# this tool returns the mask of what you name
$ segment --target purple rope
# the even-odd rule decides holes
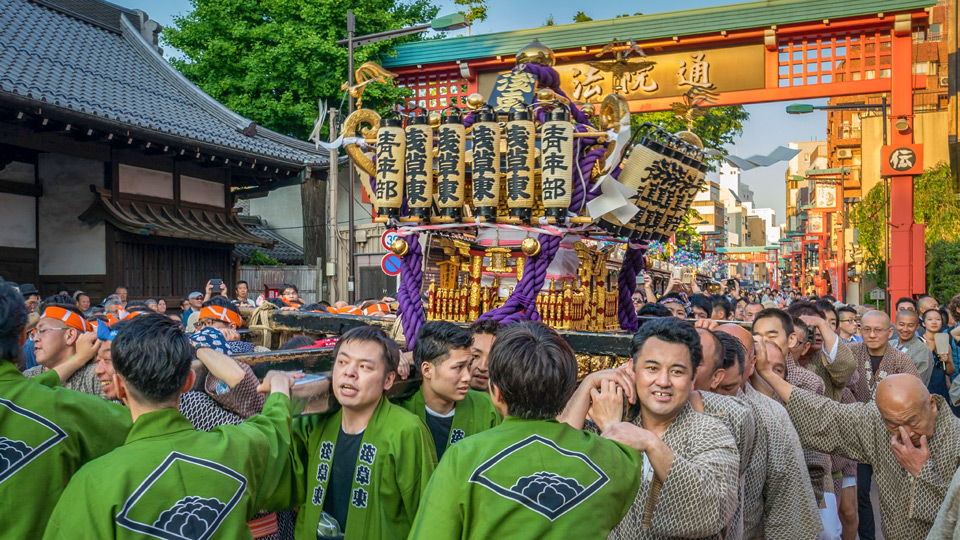
[[[618,275],[618,287],[619,291],[618,304],[618,318],[621,329],[631,332],[636,332],[639,328],[637,313],[632,301],[632,297],[637,287],[636,277],[638,272],[644,269],[646,248],[638,248],[628,245],[621,268]]]
[[[402,257],[401,262],[400,286],[398,292],[398,315],[402,315],[401,322],[408,350],[412,350],[419,330],[425,322],[425,314],[420,294],[423,277],[422,265],[423,257],[418,235],[413,233],[405,238],[408,244],[408,253]]]
[[[526,63],[513,69],[520,69],[536,75],[540,85],[549,88],[557,94],[569,100],[569,98],[560,86],[560,78],[559,74],[553,67],[536,64]],[[589,118],[576,106],[571,106],[571,112],[573,117],[578,123],[585,124],[590,124]]]
[[[528,320],[537,321],[541,320],[536,308],[535,300],[545,282],[547,269],[553,260],[560,246],[561,237],[541,233],[538,237],[542,250],[536,255],[528,258],[524,267],[523,276],[512,293],[502,307],[481,314],[478,320],[493,319],[502,324]]]

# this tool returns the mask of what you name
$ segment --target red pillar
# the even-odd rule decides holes
[[[914,232],[913,176],[893,176],[890,180],[890,249],[888,265],[888,290],[891,304],[899,298],[925,292],[925,262],[923,258],[924,247],[914,245]],[[892,62],[891,99],[889,123],[889,145],[913,144],[912,121],[913,108],[912,83],[912,41],[910,32],[901,35],[894,34],[892,38]],[[907,117],[912,129],[902,132],[892,127],[900,116]]]

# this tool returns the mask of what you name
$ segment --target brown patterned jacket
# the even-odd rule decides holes
[[[893,347],[888,344],[876,374],[872,374],[872,365],[869,350],[865,343],[857,343],[850,346],[857,364],[857,369],[851,383],[854,396],[858,402],[865,403],[873,400],[877,384],[888,375],[903,373],[913,374],[920,379],[920,375],[911,357]]]
[[[736,510],[739,485],[739,455],[734,437],[722,422],[705,414],[697,413],[688,402],[660,439],[675,453],[674,462],[662,485],[654,473],[649,481],[645,480],[632,506],[622,521],[607,538],[617,540],[656,540],[679,537],[684,538],[720,539]],[[631,421],[636,425],[642,425],[639,415]],[[644,524],[645,516],[651,521]]]
[[[817,352],[804,367],[820,377],[824,383],[824,395],[836,401],[840,401],[840,397],[843,390],[848,384],[856,369],[857,363],[849,346],[838,337],[837,351],[834,361],[830,362],[826,353],[822,350]]]
[[[944,501],[952,478],[960,465],[960,419],[953,415],[945,399],[937,395],[933,396],[938,411],[934,425],[934,433],[928,443],[930,456],[915,479],[898,461],[891,447],[891,436],[874,402],[849,404],[842,404],[800,389],[794,389],[786,407],[803,445],[826,453],[840,455],[858,462],[872,465],[878,487],[882,533],[885,538],[900,540],[923,540],[929,532]]]
[[[803,452],[816,500],[819,508],[826,508],[826,501],[823,493],[833,493],[832,468],[829,456],[804,447]],[[786,381],[797,388],[801,388],[820,395],[824,394],[824,380],[813,372],[799,365],[792,354],[788,353],[786,361]]]

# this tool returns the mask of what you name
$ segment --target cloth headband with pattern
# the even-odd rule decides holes
[[[227,323],[232,323],[239,327],[243,325],[242,317],[231,310],[224,307],[210,306],[201,308],[199,319],[200,320],[211,318],[220,320]]]
[[[363,315],[370,315],[377,312],[391,313],[389,305],[385,303],[377,303],[367,307],[363,309]]]
[[[64,308],[52,306],[46,308],[40,318],[48,318],[60,320],[69,327],[73,328],[81,332],[88,332],[93,330],[92,326],[78,314]]]
[[[360,309],[354,306],[344,306],[339,308],[335,307],[328,307],[327,309],[329,313],[338,314],[363,315]]]

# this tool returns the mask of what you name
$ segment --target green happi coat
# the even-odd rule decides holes
[[[405,539],[416,514],[422,494],[436,465],[436,456],[431,437],[425,425],[412,414],[382,398],[363,433],[353,480],[345,530],[347,540]],[[282,488],[265,508],[278,511],[299,507],[295,535],[298,540],[315,540],[333,465],[333,459],[341,427],[342,409],[335,412],[307,415],[294,419],[289,459],[280,484]]]
[[[0,501],[4,511],[0,512],[0,537],[14,539],[35,539],[41,537],[54,506],[73,475],[86,463],[111,451],[122,444],[132,424],[129,411],[125,407],[105,401],[100,398],[59,387],[59,377],[53,369],[34,379],[26,379],[12,362],[0,358]]]
[[[487,430],[496,426],[502,421],[502,417],[494,407],[493,403],[488,394],[469,389],[465,398],[455,404],[454,415],[445,450],[465,437]],[[426,410],[422,387],[412,396],[399,404],[416,415],[426,423]],[[440,449],[436,449],[438,454],[441,454]]]
[[[641,485],[642,459],[641,452],[552,420],[524,420],[508,416],[501,425],[468,438],[448,450],[429,485],[409,538],[413,540],[436,540],[509,538],[604,539],[630,509]]]
[[[73,478],[53,512],[43,540],[174,539],[232,540],[253,538],[247,522],[259,511],[266,495],[275,491],[280,469],[286,461],[291,422],[290,401],[284,394],[273,393],[267,399],[262,412],[239,425],[221,426],[208,432],[198,431],[177,409],[164,409],[144,414],[135,421],[124,445],[111,453],[84,466]]]

